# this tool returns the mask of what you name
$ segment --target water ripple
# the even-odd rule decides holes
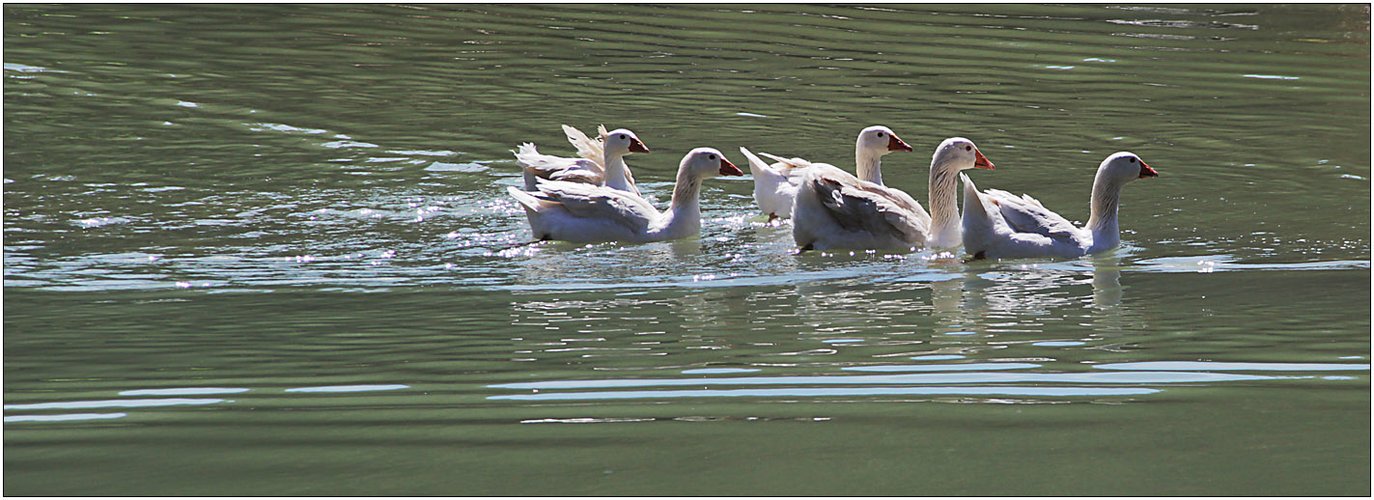
[[[1093,365],[1096,369],[1113,370],[1148,370],[1171,371],[1272,371],[1295,372],[1318,371],[1369,371],[1371,365],[1365,364],[1303,363],[1267,363],[1245,362],[1211,362],[1189,361],[1152,361],[1148,362],[1111,363]]]
[[[143,408],[177,406],[195,406],[215,404],[227,402],[223,399],[195,398],[167,398],[163,399],[121,400],[105,400],[15,404],[7,404],[3,405],[3,410],[33,410],[111,408]]]
[[[1140,388],[1052,387],[992,387],[980,386],[976,387],[850,388],[791,388],[767,389],[699,390],[630,391],[559,393],[549,393],[489,396],[494,400],[541,401],[567,401],[645,399],[701,398],[723,397],[763,397],[767,398],[790,397],[886,396],[907,395],[998,396],[1051,397],[1085,397],[1150,395],[1161,391],[1157,389]]]
[[[341,393],[364,392],[387,391],[407,389],[411,386],[400,384],[378,384],[376,385],[351,385],[329,386],[307,387],[285,389],[285,392],[304,393]]]
[[[1270,380],[1276,378],[1268,376],[1198,372],[1168,372],[1141,371],[1137,372],[1065,373],[927,373],[896,375],[753,377],[678,379],[631,379],[547,381],[494,384],[487,387],[506,389],[552,390],[559,389],[595,389],[641,387],[760,385],[877,385],[900,384],[971,384],[994,383],[1077,383],[1134,384],[1216,382]],[[903,371],[921,366],[894,366],[892,370],[880,370],[887,367],[852,367],[868,371]]]
[[[124,413],[82,413],[78,414],[36,415],[5,416],[2,420],[6,423],[35,422],[67,422],[101,420],[109,420],[123,418],[128,415]]]
[[[243,388],[194,387],[186,388],[146,389],[121,391],[118,394],[122,396],[164,396],[197,395],[234,394],[247,392],[251,389]]]

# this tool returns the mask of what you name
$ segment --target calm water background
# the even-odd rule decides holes
[[[1370,20],[1368,6],[743,6],[5,5],[4,24],[4,494],[39,494],[1370,494]],[[1076,221],[1085,219],[1093,170],[1111,151],[1135,151],[1163,174],[1123,193],[1123,248],[1098,260],[965,263],[945,255],[793,255],[789,227],[767,227],[753,209],[748,178],[708,181],[700,240],[644,245],[547,245],[500,251],[529,237],[527,221],[503,189],[519,181],[509,150],[523,140],[566,154],[558,124],[633,128],[654,151],[629,160],[647,193],[666,204],[677,160],[688,148],[712,145],[743,165],[737,147],[852,165],[853,137],[864,125],[889,124],[917,150],[887,158],[885,178],[923,200],[930,150],[946,136],[973,138],[999,169],[975,174],[981,187],[1027,192]]]

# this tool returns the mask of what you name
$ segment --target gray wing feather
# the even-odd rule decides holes
[[[591,184],[599,184],[601,181],[601,176],[593,172],[582,169],[566,169],[559,171],[554,171],[548,174],[546,178],[551,180]]]
[[[1018,233],[1030,233],[1042,235],[1054,239],[1076,239],[1079,234],[1079,229],[1062,216],[1046,208],[1038,201],[1028,195],[1018,197],[1006,191],[990,189],[983,192],[985,196],[989,196],[1009,226]]]
[[[890,234],[902,240],[912,242],[923,242],[928,228],[928,216],[922,218],[923,208],[919,213],[909,209],[913,206],[920,208],[907,195],[854,179],[859,183],[847,182],[824,176],[813,179],[813,187],[820,196],[821,201],[839,225],[849,230],[869,232],[875,234]]]
[[[634,231],[643,232],[658,217],[658,211],[646,201],[636,196],[620,191],[602,186],[578,183],[553,181],[539,182],[539,190],[530,194],[543,201],[561,205],[569,214],[579,217],[600,219],[613,221]]]

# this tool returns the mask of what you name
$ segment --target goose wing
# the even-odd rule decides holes
[[[601,163],[604,157],[604,151],[603,142],[589,137],[578,129],[574,127],[564,124],[562,128],[565,133],[567,139],[576,149],[580,157],[597,163],[598,166],[602,166]],[[600,128],[604,131],[604,125]]]
[[[1016,232],[1036,234],[1057,240],[1076,239],[1081,231],[1064,217],[1046,208],[1037,200],[1027,195],[1018,197],[1006,191],[993,189],[988,189],[982,193],[998,210],[1009,227]]]
[[[648,230],[651,223],[658,218],[659,212],[650,204],[640,197],[621,191],[601,186],[580,183],[553,181],[544,181],[539,183],[539,190],[528,194],[538,199],[541,205],[549,206],[554,205],[560,206],[575,217],[603,220],[617,223],[637,233],[642,233]]]
[[[582,158],[567,158],[539,153],[535,145],[531,143],[524,143],[519,146],[515,154],[518,164],[527,171],[543,178],[550,178],[555,173],[566,170],[573,169],[588,171],[598,176],[602,176],[603,170],[600,165],[593,161]]]
[[[898,190],[859,180],[835,169],[846,177],[830,172],[810,178],[813,188],[819,195],[821,202],[839,226],[851,231],[860,231],[876,235],[891,235],[905,241],[919,243],[924,241],[929,229],[929,215],[908,195]]]

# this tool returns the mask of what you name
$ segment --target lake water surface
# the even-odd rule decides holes
[[[1370,495],[1370,15],[1368,6],[706,5],[222,5],[5,5],[4,10],[4,493],[8,495],[706,495],[1048,495]],[[1162,173],[1122,194],[1123,247],[1103,257],[1070,261],[965,262],[954,255],[795,254],[788,226],[768,226],[755,211],[748,177],[707,181],[700,239],[643,245],[543,244],[503,251],[531,237],[525,216],[504,190],[521,182],[510,150],[525,140],[564,155],[561,123],[592,131],[598,123],[634,129],[654,153],[629,158],[643,189],[665,204],[679,156],[692,147],[712,146],[743,166],[737,147],[852,166],[854,135],[867,124],[888,124],[917,150],[886,159],[884,180],[924,200],[930,152],[946,136],[971,137],[998,168],[974,173],[980,186],[1029,193],[1073,220],[1084,221],[1093,171],[1112,151],[1133,150]]]

